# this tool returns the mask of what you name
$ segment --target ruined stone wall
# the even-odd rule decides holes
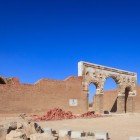
[[[117,98],[118,95],[116,90],[111,90],[113,91],[105,91],[103,97],[104,95],[103,99],[104,97],[103,103],[104,101],[103,106],[105,112],[105,110],[110,111],[114,111],[111,109],[114,109],[116,107],[117,103],[118,102],[114,102],[118,99]],[[136,89],[137,95],[133,97],[135,98],[133,99],[134,101],[134,112],[140,112],[140,86],[137,86]]]
[[[86,106],[87,100],[87,96],[83,93],[82,86],[82,77],[71,77],[67,79],[60,81],[45,79],[43,79],[32,85],[28,84],[21,84],[16,80],[12,81],[10,79],[8,84],[0,84],[0,113],[18,113],[25,112],[29,113],[34,112],[43,112],[55,107],[59,107],[65,110],[69,110],[75,113],[82,113],[87,111],[87,104]],[[75,106],[69,106],[69,99],[77,99],[79,105]]]
[[[83,90],[83,88],[82,81],[83,81],[82,77],[70,77],[64,80],[55,80],[43,79],[34,84],[20,84],[20,83],[17,78],[8,79],[6,84],[0,84],[0,113],[23,113],[21,112],[30,113],[34,113],[45,112],[49,109],[56,107],[59,107],[67,111],[68,110],[72,111],[73,113],[77,113],[79,114],[88,111],[88,106],[87,102],[88,100],[87,96],[87,92]],[[115,109],[116,105],[116,100],[118,95],[117,91],[113,90],[115,91],[105,91],[103,95],[103,111],[107,110],[108,111],[114,111],[111,109]],[[140,86],[137,86],[137,95],[134,99],[135,105],[135,112],[140,112]],[[69,103],[69,99],[77,99],[79,105],[75,106],[70,106]]]

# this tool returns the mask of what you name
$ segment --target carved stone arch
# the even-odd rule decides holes
[[[85,91],[85,89],[87,90],[89,84],[92,83],[96,84],[97,90],[98,96],[97,94],[96,101],[96,105],[95,110],[99,112],[102,112],[103,110],[103,99],[104,101],[103,94],[103,90],[104,84],[107,78],[111,77],[116,82],[117,86],[117,95],[118,93],[117,102],[117,112],[124,112],[124,108],[121,106],[124,106],[124,95],[126,87],[130,86],[131,84],[131,93],[136,93],[137,77],[137,73],[126,71],[114,68],[104,66],[90,63],[81,61],[81,62],[78,63],[78,76],[83,76],[83,86]],[[133,100],[131,100],[129,109],[127,110],[132,111],[133,109]]]
[[[118,86],[121,82],[121,79],[119,75],[110,74],[106,76],[106,80],[108,78],[112,78]]]
[[[6,80],[2,77],[0,77],[0,84],[6,84]]]
[[[96,85],[95,86],[97,90],[100,86],[99,87],[99,82],[95,80],[92,80],[88,82],[88,85],[92,84]]]
[[[108,78],[112,78],[113,79],[115,83],[117,88],[116,87],[116,91],[119,93],[117,94],[121,93],[121,88],[122,88],[121,84],[121,80],[119,76],[117,75],[108,74],[107,76],[106,74],[105,80],[103,82],[103,90],[104,92],[104,87],[106,82]]]

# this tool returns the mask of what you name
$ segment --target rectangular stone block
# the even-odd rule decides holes
[[[59,137],[71,136],[71,130],[65,129],[61,130],[59,130]]]
[[[108,140],[109,137],[107,132],[96,132],[95,135],[95,139],[98,140]]]
[[[71,138],[74,139],[79,139],[85,136],[85,133],[81,131],[72,131],[71,134]]]
[[[138,137],[129,137],[129,140],[140,140],[140,136]]]

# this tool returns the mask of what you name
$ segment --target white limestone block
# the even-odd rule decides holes
[[[44,132],[44,133],[51,134],[52,134],[52,129],[48,127],[44,128],[42,128]]]
[[[95,132],[95,139],[97,140],[101,140],[99,139],[104,140],[108,140],[108,133],[106,132]]]
[[[59,137],[61,137],[70,136],[71,134],[71,130],[67,129],[62,129],[64,130],[59,130]]]
[[[76,139],[83,138],[81,137],[85,135],[86,134],[82,131],[72,131],[71,133],[71,137],[72,139]]]

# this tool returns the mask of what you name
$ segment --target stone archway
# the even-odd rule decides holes
[[[103,96],[104,90],[103,92],[104,84],[105,82],[108,77],[112,77],[116,83],[118,87],[117,90],[118,97],[117,100],[117,112],[120,113],[124,113],[125,111],[124,105],[125,103],[125,93],[126,87],[131,87],[131,90],[128,95],[128,98],[127,105],[129,101],[128,113],[129,112],[133,112],[134,108],[133,103],[133,96],[137,95],[136,94],[137,75],[136,73],[126,71],[113,68],[99,65],[94,64],[82,61],[78,63],[78,76],[82,76],[83,78],[83,83],[82,81],[83,87],[83,92],[84,90],[86,94],[87,93],[89,84],[91,83],[91,81],[97,85],[97,89],[95,97],[95,102],[96,106],[95,111],[98,112],[102,113],[103,111]]]

